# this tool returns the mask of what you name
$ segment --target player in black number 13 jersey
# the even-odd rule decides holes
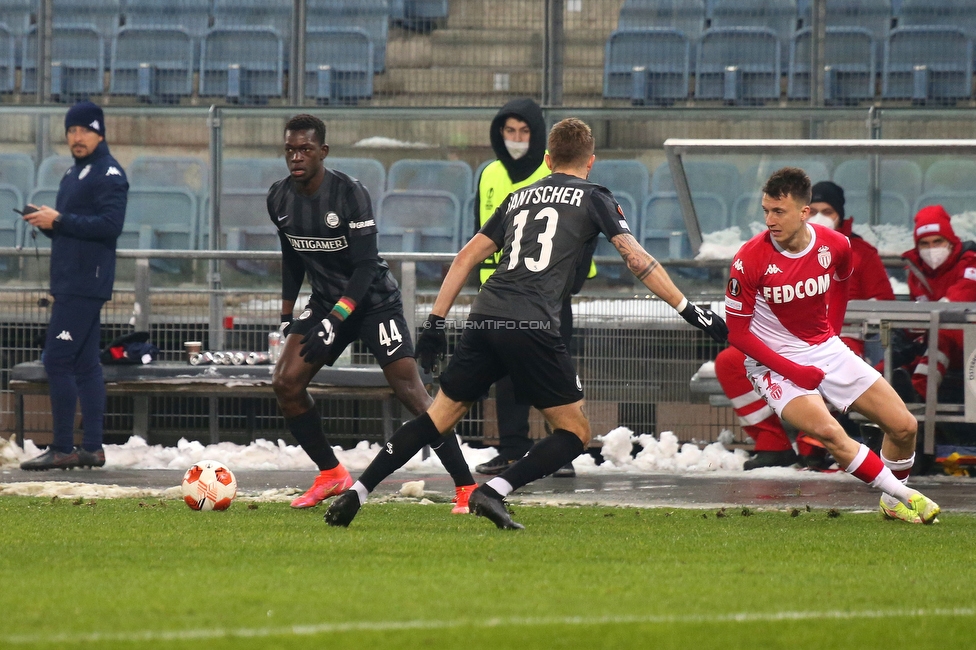
[[[690,305],[663,268],[634,240],[621,209],[608,189],[585,180],[595,159],[593,137],[587,124],[570,117],[552,127],[545,161],[553,173],[525,188],[512,192],[454,260],[418,341],[417,353],[425,370],[433,368],[437,356],[446,352],[445,319],[470,272],[495,251],[503,251],[497,271],[482,286],[450,363],[440,378],[441,389],[426,413],[401,427],[388,442],[388,453],[378,454],[351,489],[339,495],[324,516],[330,525],[347,527],[377,484],[409,460],[421,448],[453,428],[473,404],[494,382],[509,374],[517,396],[541,410],[554,433],[534,446],[524,457],[474,491],[469,501],[471,513],[488,518],[500,528],[523,528],[508,515],[503,498],[517,488],[560,469],[583,452],[590,439],[590,427],[583,410],[583,392],[571,358],[559,335],[560,305],[569,294],[580,260],[591,253],[601,232],[613,243],[629,267],[645,286],[672,306],[690,323],[721,342],[728,336],[724,321],[711,311]]]
[[[353,481],[328,444],[322,430],[321,418],[306,388],[323,365],[332,365],[347,346],[360,338],[376,358],[397,398],[415,415],[423,413],[432,401],[419,377],[410,332],[404,317],[398,285],[377,249],[377,231],[368,194],[360,182],[340,172],[323,167],[328,152],[323,121],[311,115],[297,115],[288,122],[284,132],[286,161],[291,175],[271,186],[267,201],[269,217],[278,229],[282,252],[282,312],[280,328],[286,340],[273,373],[273,388],[288,428],[321,472],[311,488],[292,502],[292,508],[309,508],[349,487]],[[475,484],[452,429],[431,445],[457,485],[454,513],[467,514],[467,501]],[[312,288],[311,300],[296,321],[292,315],[301,284],[307,275]]]

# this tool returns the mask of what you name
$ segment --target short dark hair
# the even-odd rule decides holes
[[[548,150],[553,167],[570,166],[576,166],[587,163],[594,150],[594,140],[590,127],[578,118],[565,118],[552,127],[548,137]]]
[[[808,176],[802,169],[794,167],[785,167],[778,170],[771,175],[762,188],[762,192],[773,199],[781,199],[790,196],[806,205],[811,201],[811,182]]]
[[[285,126],[285,131],[304,131],[313,130],[318,141],[318,144],[325,144],[326,128],[324,123],[321,119],[309,114],[300,114],[291,118]]]

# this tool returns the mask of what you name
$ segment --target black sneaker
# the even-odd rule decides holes
[[[568,478],[575,477],[576,473],[574,468],[572,462],[571,462],[553,472],[552,476],[557,477]]]
[[[354,490],[350,489],[339,494],[330,505],[324,516],[324,520],[331,526],[337,526],[348,527],[355,517],[361,506],[358,493]]]
[[[81,447],[76,447],[75,452],[78,456],[78,466],[84,468],[103,467],[105,464],[105,457],[104,450],[101,448],[95,451],[88,451]]]
[[[496,475],[502,472],[515,462],[499,455],[494,458],[486,462],[475,467],[475,472],[486,475]]]
[[[744,463],[743,468],[745,471],[765,467],[788,467],[796,464],[798,460],[796,453],[791,449],[780,451],[758,451],[749,459]]]
[[[28,460],[21,463],[20,468],[23,470],[34,471],[38,471],[54,469],[68,469],[79,467],[79,457],[75,448],[69,453],[61,452],[50,446],[44,453],[34,458]]]
[[[478,488],[471,495],[469,502],[469,508],[471,513],[477,516],[485,517],[492,521],[499,529],[510,529],[517,530],[524,529],[524,526],[512,520],[507,510],[505,502],[502,498],[495,498],[487,495],[482,488]]]

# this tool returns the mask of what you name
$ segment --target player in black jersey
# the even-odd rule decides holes
[[[593,137],[587,124],[572,117],[555,124],[549,135],[546,161],[553,173],[525,188],[513,191],[453,261],[418,341],[418,353],[424,369],[431,369],[446,349],[445,318],[471,271],[498,249],[503,253],[497,270],[482,286],[447,369],[440,376],[441,389],[426,413],[401,427],[351,488],[337,497],[324,516],[329,525],[347,527],[377,484],[409,460],[419,449],[452,428],[492,383],[509,374],[519,397],[541,410],[554,433],[534,446],[524,457],[474,491],[469,503],[472,513],[487,517],[500,528],[523,528],[509,517],[503,500],[511,491],[557,470],[583,452],[590,439],[590,427],[583,410],[583,392],[571,358],[559,335],[560,304],[570,292],[579,261],[591,253],[601,232],[611,240],[631,270],[645,286],[677,310],[685,320],[722,343],[728,336],[724,320],[710,311],[690,304],[660,265],[634,240],[621,209],[608,189],[585,180],[595,159]]]
[[[325,142],[325,124],[312,115],[297,115],[287,123],[284,133],[286,161],[291,175],[271,186],[266,203],[270,218],[277,228],[282,248],[282,305],[281,328],[286,340],[273,373],[273,388],[289,430],[321,471],[310,489],[291,503],[294,508],[311,507],[351,486],[353,480],[335,456],[322,431],[321,418],[306,388],[322,365],[332,365],[347,346],[360,338],[378,361],[395,395],[415,416],[423,413],[432,401],[419,377],[410,332],[403,314],[399,286],[377,249],[377,231],[368,194],[360,182],[322,164],[330,149]],[[468,513],[467,500],[476,486],[452,429],[430,444],[456,483],[455,513]],[[311,300],[296,321],[292,315],[302,282],[307,275],[312,291]]]

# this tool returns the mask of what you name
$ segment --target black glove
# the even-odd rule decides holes
[[[689,302],[685,308],[679,312],[683,319],[693,326],[706,332],[715,341],[721,343],[726,343],[728,336],[728,329],[724,320],[709,309],[699,307]]]
[[[418,338],[415,350],[418,359],[425,372],[433,372],[437,367],[437,361],[447,353],[447,340],[443,317],[430,314],[422,325],[423,329]]]
[[[278,330],[283,338],[287,337],[289,329],[293,321],[293,315],[289,314],[281,314]]]
[[[324,361],[335,339],[337,329],[340,322],[332,313],[328,316],[306,334],[301,340],[302,347],[299,354],[304,358],[305,362],[310,364]]]

